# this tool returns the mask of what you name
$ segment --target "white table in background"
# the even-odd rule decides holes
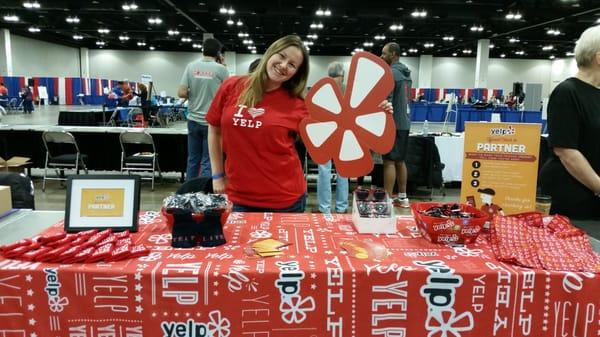
[[[52,225],[64,219],[65,211],[39,211],[27,209],[21,209],[0,219],[0,245],[9,244],[24,238],[33,237]]]

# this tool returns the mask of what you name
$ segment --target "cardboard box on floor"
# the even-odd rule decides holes
[[[4,186],[0,185],[0,215],[1,215],[11,210],[12,210],[12,203],[11,190],[10,186]]]
[[[24,171],[25,166],[30,163],[30,158],[24,157],[14,156],[7,160],[4,160],[1,156],[0,159],[0,171],[19,172],[19,173]]]

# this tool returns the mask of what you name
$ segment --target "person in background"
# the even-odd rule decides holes
[[[390,42],[383,47],[381,58],[385,60],[391,67],[395,85],[390,97],[393,106],[394,114],[393,114],[396,127],[396,137],[394,145],[391,151],[383,156],[384,188],[393,199],[394,204],[401,207],[409,207],[409,201],[406,193],[407,177],[408,174],[405,161],[408,145],[408,139],[410,127],[410,120],[408,112],[409,95],[412,82],[410,75],[410,71],[407,66],[399,62],[400,48],[398,44],[394,42]],[[393,197],[393,190],[396,183],[398,188],[398,194]]]
[[[150,103],[148,90],[145,84],[139,82],[138,87],[139,93],[133,93],[136,95],[140,98],[140,105],[143,113],[144,119],[144,121],[148,121],[150,117]]]
[[[211,165],[208,148],[208,127],[206,116],[211,103],[223,81],[229,76],[228,71],[225,66],[219,63],[223,61],[220,51],[222,47],[221,43],[213,38],[207,38],[203,44],[203,57],[188,64],[182,77],[178,91],[178,97],[188,99],[188,152],[186,180],[192,179],[200,175],[207,177],[211,176]]]
[[[8,96],[8,89],[5,85],[4,83],[0,83],[0,96]]]
[[[576,75],[561,82],[551,93],[548,104],[548,139],[551,155],[542,168],[540,174],[541,192],[552,197],[551,214],[556,213],[579,219],[600,219],[600,136],[600,66],[600,26],[598,25],[584,31],[576,43],[575,50],[575,58],[578,68]]]
[[[31,90],[28,86],[25,86],[21,94],[21,98],[23,99],[23,105],[24,113],[28,113],[30,114],[32,113],[34,109],[33,102],[33,94]]]
[[[330,159],[327,163],[318,165],[317,194],[318,210],[319,212],[329,214],[331,213],[332,190],[331,183],[331,176],[332,162]],[[336,196],[335,211],[338,213],[346,213],[348,205],[348,199],[349,187],[348,178],[336,174]],[[343,65],[338,62],[332,62],[328,67],[328,76],[332,78],[344,93],[345,89],[343,85],[344,75]]]
[[[119,99],[119,106],[121,106],[125,107],[129,106],[129,102],[133,97],[133,92],[130,87],[128,81],[120,81],[121,85],[122,95]]]

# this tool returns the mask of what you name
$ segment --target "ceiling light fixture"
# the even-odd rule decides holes
[[[239,34],[238,32],[238,37],[247,37],[250,35],[247,33],[240,32]]]
[[[150,50],[154,51],[155,49],[155,47],[154,46],[150,46],[149,49]]]
[[[373,47],[374,45],[374,43],[369,41],[365,42],[363,44],[364,47]]]
[[[518,20],[522,19],[522,14],[518,13],[520,12],[512,13],[514,12],[510,12],[504,17],[508,20]]]
[[[306,46],[310,46],[314,45],[314,42],[312,41],[305,41],[302,43]]]
[[[506,57],[506,53],[505,55],[504,53],[500,55],[501,58],[505,58]]]
[[[128,41],[130,38],[126,35],[120,35],[119,38],[120,41]]]
[[[150,17],[152,18],[148,18],[148,23],[158,25],[162,23],[162,19],[161,19],[157,17]]]
[[[32,2],[28,1],[24,1],[26,2],[23,2],[23,7],[27,8],[28,9],[39,9],[41,7],[39,3],[36,1]]]
[[[567,56],[574,56],[574,52],[569,52],[571,51],[567,52],[564,54]]]
[[[416,53],[419,51],[417,49],[411,48],[408,50],[410,53]]]
[[[251,51],[252,54],[256,54],[258,52],[254,49],[252,50]]]
[[[234,21],[230,18],[229,18],[226,23],[228,24],[226,25],[233,25],[234,23]]]
[[[432,48],[434,45],[434,43],[429,42],[425,42],[423,46],[426,48]]]
[[[227,14],[232,15],[236,14],[235,13],[235,11],[231,6],[228,10],[227,8]]]
[[[37,33],[41,31],[40,28],[32,26],[33,27],[30,27],[29,26],[28,31],[32,33]]]
[[[556,29],[549,29],[548,31],[547,29],[547,34],[550,35],[552,35],[557,36],[561,34],[560,30]]]
[[[70,16],[66,18],[66,22],[76,24],[80,22],[80,20],[77,16],[73,17]]]
[[[17,22],[19,21],[19,17],[15,15],[5,15],[4,18],[5,21],[10,22]]]
[[[308,34],[307,37],[309,39],[313,39],[313,40],[318,38],[318,35],[316,34]]]
[[[109,29],[105,28],[100,28],[96,31],[98,31],[98,33],[103,34],[107,34],[111,31]]]
[[[399,31],[404,29],[403,25],[399,24],[393,24],[388,28],[393,31]]]
[[[76,40],[82,40],[84,37],[81,35],[73,35],[73,39]]]
[[[236,23],[237,26],[242,26],[243,24],[243,22],[242,21],[238,19],[238,21]]]
[[[386,39],[385,35],[377,35],[373,38],[376,40],[384,40]]]
[[[138,8],[138,5],[134,3],[131,3],[129,4],[126,3],[122,5],[122,9],[126,11],[135,10],[139,9]]]
[[[509,43],[516,43],[520,42],[520,39],[515,37],[511,37],[510,39],[509,37]]]
[[[96,41],[96,45],[100,46],[104,46],[106,43],[103,41]]]
[[[545,45],[547,46],[543,46],[542,49],[542,50],[547,51],[552,50],[555,48],[551,45]]]
[[[454,39],[454,37],[452,36],[444,36],[443,39],[445,41],[453,41]]]
[[[310,28],[313,29],[323,29],[324,27],[322,23],[311,23]]]
[[[452,56],[457,56],[457,55],[456,51],[455,53],[452,53]]]
[[[419,10],[415,9],[411,14],[412,17],[417,18],[423,18],[427,16],[427,12],[424,10]]]
[[[227,14],[227,8],[223,7],[221,7],[219,11],[221,14]]]
[[[478,25],[474,25],[469,29],[473,32],[482,32],[484,28],[482,27],[484,26]]]
[[[200,49],[202,48],[202,45],[198,44],[193,44],[193,48]]]
[[[407,53],[406,52],[402,52],[402,56],[407,56]]]
[[[465,54],[471,54],[472,52],[472,50],[470,49],[466,49],[462,50],[462,53]]]
[[[522,50],[518,50],[520,51],[515,51],[515,54],[518,55],[523,55],[526,53]]]
[[[489,49],[494,49],[495,47],[495,45],[494,44],[490,44],[489,47]]]
[[[314,13],[318,16],[324,16],[324,11],[320,8]]]
[[[550,55],[549,58],[550,59],[555,59],[555,56],[554,55]]]
[[[144,41],[138,41],[137,43],[137,47],[138,46],[142,47],[147,45],[146,44]]]
[[[178,35],[181,33],[177,30],[168,30],[168,35],[172,36],[176,35]]]
[[[182,37],[181,40],[181,42],[191,42],[192,40],[191,38],[187,37]]]

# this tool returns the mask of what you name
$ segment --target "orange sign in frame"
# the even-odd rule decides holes
[[[512,214],[535,210],[535,202],[540,142],[540,124],[509,123],[492,123],[470,122],[465,124],[465,134],[461,196],[461,201],[469,204],[482,210],[490,215],[490,219],[497,214]]]

